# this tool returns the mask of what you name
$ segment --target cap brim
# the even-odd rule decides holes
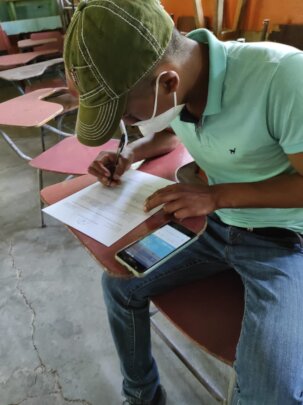
[[[119,98],[111,100],[99,106],[91,107],[82,104],[80,99],[80,101],[76,125],[76,135],[80,142],[89,146],[98,146],[103,144],[109,140],[117,129],[126,107],[127,96],[124,95]]]

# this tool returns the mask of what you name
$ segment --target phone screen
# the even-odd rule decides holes
[[[175,250],[183,245],[196,235],[187,229],[177,224],[173,223],[171,224],[167,224],[121,251],[117,254],[125,261],[126,261],[139,272],[143,272],[145,271],[170,254]]]

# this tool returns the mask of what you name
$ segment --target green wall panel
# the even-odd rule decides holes
[[[0,24],[7,35],[16,35],[21,33],[36,32],[47,30],[57,29],[62,27],[61,19],[60,16],[54,16],[50,17],[45,17],[33,19],[19,20],[15,21],[3,22]]]

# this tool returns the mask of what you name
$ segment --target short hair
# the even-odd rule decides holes
[[[168,60],[175,59],[179,57],[184,53],[185,49],[185,42],[186,40],[184,36],[175,28],[174,27],[172,34],[172,36],[167,48],[164,53],[159,63],[165,62]]]
[[[153,69],[138,83],[138,87],[145,87],[149,86],[153,84],[156,78],[155,72],[159,65],[171,61],[176,60],[183,56],[186,50],[186,39],[175,27],[173,30],[171,39],[163,55],[159,61]]]

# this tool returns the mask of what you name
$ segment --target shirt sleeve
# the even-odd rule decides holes
[[[268,100],[268,124],[269,130],[273,138],[277,140],[286,154],[291,154],[303,152],[303,52],[298,52],[284,58],[279,65],[272,79]]]

